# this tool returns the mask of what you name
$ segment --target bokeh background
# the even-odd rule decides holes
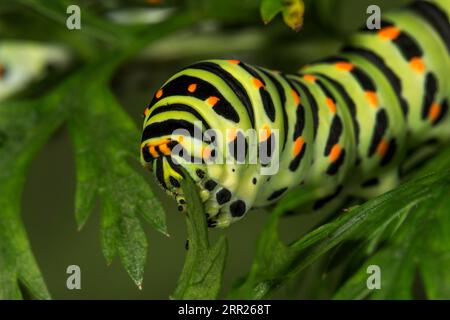
[[[203,17],[191,27],[180,30],[162,38],[143,50],[140,54],[121,66],[110,83],[121,104],[140,128],[143,110],[155,92],[166,79],[182,67],[199,60],[214,58],[231,58],[287,72],[295,72],[303,64],[320,58],[337,50],[346,36],[365,22],[367,5],[378,4],[383,11],[400,6],[408,1],[342,0],[319,0],[305,1],[306,9],[304,26],[298,34],[288,28],[279,16],[266,26],[262,21],[259,13],[260,0],[144,1],[74,1],[70,2],[81,7],[83,27],[83,9],[89,9],[105,19],[111,19],[118,12],[153,12],[153,18],[146,22],[151,29],[158,28],[158,20],[165,20],[165,15],[176,14],[177,10],[200,10]],[[184,218],[176,210],[175,202],[160,191],[151,175],[143,171],[166,209],[170,237],[163,236],[144,223],[149,243],[149,252],[143,289],[139,290],[126,273],[118,258],[108,267],[101,253],[99,237],[99,216],[97,207],[82,231],[77,231],[74,216],[75,171],[73,149],[65,125],[58,130],[33,162],[27,181],[23,197],[23,217],[33,251],[53,298],[60,299],[166,299],[174,289],[184,261],[186,235]],[[224,278],[223,290],[227,291],[238,278],[248,271],[253,256],[256,238],[267,216],[264,210],[250,212],[245,219],[224,231],[211,230],[212,238],[224,232],[229,240],[229,252]],[[46,17],[19,1],[3,0],[0,6],[0,28],[9,27],[2,32],[4,42],[15,40],[36,41],[41,44],[64,44],[64,32],[86,32],[82,29],[69,31],[61,23],[57,37],[32,31],[44,28]],[[64,76],[70,75],[83,61],[78,56],[72,56],[72,63],[63,70],[49,66],[39,78],[32,81],[27,87],[8,98],[29,97],[50,89]],[[293,240],[318,221],[320,217],[296,215],[284,218],[279,230],[286,241]],[[82,289],[70,291],[66,287],[66,267],[73,264],[80,265],[82,274]],[[302,285],[295,284],[278,294],[277,298],[314,298],[304,285],[309,280],[304,278],[299,280]],[[127,24],[142,23],[136,14],[128,17]],[[317,292],[314,297],[326,297]],[[139,141],[135,141],[137,153]]]

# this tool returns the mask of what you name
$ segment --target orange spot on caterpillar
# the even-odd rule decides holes
[[[386,139],[382,139],[378,145],[376,151],[379,156],[384,157],[388,149],[389,144],[387,140]]]
[[[339,144],[335,144],[332,148],[329,157],[331,162],[335,162],[339,157],[341,153],[342,150]]]
[[[159,89],[156,94],[156,98],[158,99],[162,97],[161,96],[163,95],[163,90],[161,89]]]
[[[202,156],[205,160],[206,159],[210,158],[211,154],[211,150],[207,147],[205,147],[202,151]]]
[[[150,145],[152,146],[149,146],[149,151],[151,155],[155,158],[159,157],[159,154],[157,153],[154,145]]]
[[[171,150],[168,146],[167,144],[162,144],[159,146],[159,150],[165,155],[169,155],[171,154]]]
[[[240,62],[240,60],[236,60],[232,59],[227,61],[233,64],[239,64]]]
[[[196,91],[197,87],[197,84],[193,83],[188,86],[188,91],[192,93]]]
[[[219,98],[215,96],[213,96],[209,97],[206,101],[210,106],[212,106],[216,105],[219,100],[220,100]]]
[[[296,105],[296,106],[300,104],[300,98],[298,94],[295,90],[292,90],[291,93],[294,99],[294,101]]]
[[[303,137],[300,136],[295,140],[293,150],[293,156],[296,157],[302,150],[304,145],[304,141]]]
[[[271,130],[269,126],[268,125],[264,125],[262,129],[260,131],[259,139],[261,142],[266,140],[270,137],[271,133]]]
[[[373,106],[375,109],[378,105],[378,98],[376,92],[372,91],[366,91],[365,93],[365,97],[368,102],[372,108]]]
[[[150,111],[149,107],[148,109],[147,107],[144,111],[144,116],[147,117],[149,115]]]
[[[354,67],[352,63],[346,62],[337,62],[335,65],[336,68],[343,71],[349,71],[353,70]]]
[[[327,97],[326,99],[326,103],[332,113],[336,113],[336,106],[334,102],[331,98]]]
[[[378,33],[379,36],[384,39],[389,40],[394,40],[399,36],[401,32],[398,28],[392,26],[390,27],[386,27],[381,29]]]
[[[230,129],[228,129],[227,132],[227,137],[228,141],[232,141],[236,138],[237,134],[237,130],[234,128]]]
[[[258,89],[262,87],[264,87],[264,85],[259,79],[255,78],[253,78],[253,85]]]
[[[310,82],[315,82],[317,78],[316,77],[312,75],[307,74],[303,76],[303,79]]]
[[[157,146],[168,143],[170,140],[164,139],[165,140],[161,140],[153,143],[150,145]]]
[[[433,122],[438,118],[441,112],[441,106],[437,103],[435,101],[431,106],[428,115],[429,120]]]
[[[422,73],[425,71],[425,64],[423,60],[419,57],[413,57],[410,61],[410,67],[417,72]]]

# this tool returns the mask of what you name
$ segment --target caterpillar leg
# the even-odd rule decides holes
[[[224,209],[222,209],[219,214],[213,217],[208,219],[208,227],[215,228],[225,228],[227,227],[232,223],[233,219],[231,215],[228,210]]]
[[[226,203],[219,207],[217,205],[214,201],[208,201],[206,207],[208,212],[208,204],[210,203],[215,208],[217,208],[212,215],[208,213],[208,224],[209,227],[221,228],[225,228],[235,221],[241,219],[247,211],[248,204],[243,200],[239,196],[239,194],[232,196],[230,200]]]

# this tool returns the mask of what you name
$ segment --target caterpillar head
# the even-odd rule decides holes
[[[216,60],[195,64],[174,75],[156,92],[150,104],[144,111],[145,118],[141,143],[141,160],[144,166],[151,170],[162,187],[177,200],[179,211],[186,211],[186,203],[180,183],[186,172],[192,177],[204,202],[210,227],[226,227],[232,222],[241,218],[251,206],[250,200],[256,193],[254,176],[248,178],[249,187],[241,183],[248,170],[248,166],[230,165],[226,160],[227,155],[226,146],[235,142],[238,136],[237,129],[250,127],[250,122],[247,116],[235,108],[234,104],[239,102],[239,98],[217,71],[231,74],[236,61]]]

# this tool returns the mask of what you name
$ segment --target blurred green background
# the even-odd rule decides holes
[[[283,24],[281,17],[276,17],[272,23],[264,25],[260,17],[259,0],[147,1],[70,1],[81,6],[83,26],[83,11],[85,7],[107,20],[110,12],[126,11],[130,9],[147,10],[175,7],[174,15],[181,10],[201,11],[201,18],[190,27],[180,30],[162,38],[143,50],[140,54],[121,66],[114,76],[111,85],[119,101],[140,128],[142,119],[141,114],[153,94],[165,80],[182,67],[199,60],[214,58],[231,58],[288,72],[295,72],[301,65],[336,51],[346,36],[367,19],[366,9],[369,4],[379,4],[383,11],[409,1],[346,0],[336,1],[319,0],[305,1],[306,13],[303,29],[297,34]],[[143,289],[139,290],[131,280],[117,258],[109,267],[102,256],[99,239],[99,217],[97,208],[82,231],[78,232],[73,215],[74,207],[75,173],[72,144],[64,126],[58,130],[33,162],[26,184],[23,199],[23,217],[33,251],[53,298],[60,299],[166,299],[175,287],[184,260],[186,235],[184,219],[176,209],[175,202],[160,191],[150,174],[141,170],[151,182],[152,188],[159,196],[166,209],[170,238],[165,237],[144,223],[149,242],[149,252]],[[61,23],[59,31],[54,31],[47,35],[38,31],[45,29],[45,16],[19,1],[2,1],[0,8],[0,24],[3,40],[33,40],[43,43],[64,44],[64,32],[86,32],[82,29],[70,31]],[[213,238],[226,232],[229,243],[229,253],[225,272],[223,290],[227,291],[236,279],[245,274],[250,266],[258,233],[264,222],[267,213],[261,210],[251,212],[240,222],[223,231],[211,230]],[[89,56],[89,49],[84,57],[71,50],[72,62],[65,70],[51,70],[42,78],[33,82],[13,97],[31,97],[51,88],[63,77],[75,71]],[[297,215],[284,218],[280,231],[286,241],[295,239],[321,218]],[[67,290],[66,285],[66,267],[73,264],[81,266],[82,290]],[[293,295],[285,290],[278,297],[311,298],[307,292],[295,289]],[[158,22],[147,26],[153,30],[158,28]],[[139,141],[135,141],[137,153]]]

